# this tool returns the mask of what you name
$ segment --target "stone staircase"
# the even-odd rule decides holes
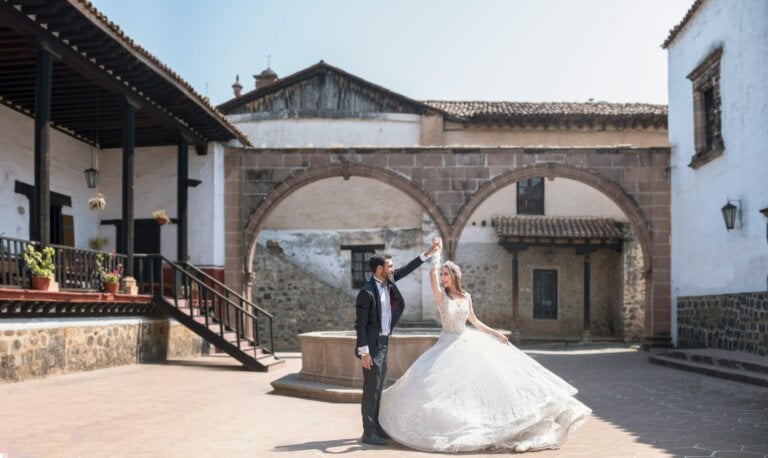
[[[761,386],[768,387],[768,357],[740,352],[706,348],[699,349],[672,349],[653,355],[649,357],[650,362],[668,367],[690,371],[710,376]]]

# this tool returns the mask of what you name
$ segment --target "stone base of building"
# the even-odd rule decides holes
[[[168,358],[198,356],[210,353],[210,344],[173,319],[136,317],[46,318],[5,319],[0,322],[0,384],[140,363],[164,361]]]
[[[712,348],[724,350],[737,351],[764,356],[768,356],[768,292],[746,292],[717,295],[677,297],[677,329],[678,333],[677,344],[678,348]]]

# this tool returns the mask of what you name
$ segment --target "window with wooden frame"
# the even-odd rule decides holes
[[[722,108],[720,84],[720,63],[723,49],[719,48],[714,51],[693,71],[687,77],[692,82],[693,94],[694,128],[694,145],[695,153],[689,166],[693,168],[698,168],[723,154],[725,148],[722,133]]]
[[[557,282],[557,270],[534,269],[533,274],[533,319],[558,319]]]
[[[541,177],[535,177],[530,179],[517,182],[517,214],[540,215],[544,215],[544,179]]]
[[[361,288],[370,278],[372,274],[368,266],[368,261],[371,256],[375,254],[377,250],[383,250],[385,245],[343,245],[341,250],[351,250],[351,275],[353,288]]]

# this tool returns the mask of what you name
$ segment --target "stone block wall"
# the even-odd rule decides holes
[[[677,297],[677,311],[678,347],[684,348],[703,347],[746,352],[747,353],[768,356],[768,292],[749,292],[718,295]]]
[[[164,360],[168,357],[198,356],[209,352],[209,344],[173,319],[125,318],[29,319],[9,319],[0,321],[0,384],[138,363]]]
[[[277,351],[300,350],[299,334],[316,331],[353,329],[355,317],[355,297],[344,293],[291,263],[285,256],[266,249],[258,249],[254,258],[254,277],[252,289],[252,296],[255,303],[263,307],[275,316],[274,325],[274,343]]]

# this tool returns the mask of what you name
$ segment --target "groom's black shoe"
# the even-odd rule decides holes
[[[388,440],[392,438],[382,429],[380,427],[378,430],[378,436],[382,438],[383,439]]]
[[[387,442],[383,438],[376,434],[366,435],[364,434],[361,439],[361,442],[366,444],[380,446],[386,446]]]

